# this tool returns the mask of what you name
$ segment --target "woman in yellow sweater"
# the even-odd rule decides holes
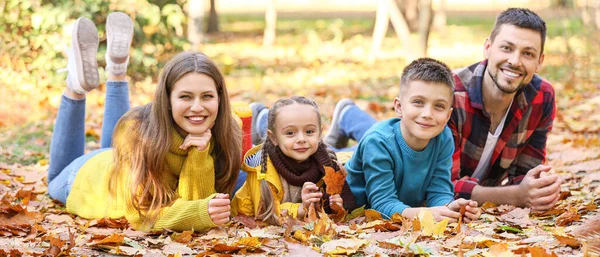
[[[106,23],[107,37],[106,69],[107,75],[105,109],[101,149],[84,155],[85,94],[99,86],[96,56],[98,45],[98,32],[92,21],[86,18],[77,19],[73,27],[72,48],[67,50],[68,60],[67,88],[62,98],[51,143],[48,191],[51,197],[64,203],[68,212],[90,219],[125,217],[134,228],[145,231],[166,229],[177,230],[204,230],[226,223],[230,216],[230,197],[240,169],[241,157],[241,130],[232,113],[223,77],[214,63],[202,53],[186,52],[177,55],[167,63],[160,75],[153,101],[146,105],[129,110],[129,92],[125,74],[128,62],[133,30],[131,19],[125,13],[110,13]]]

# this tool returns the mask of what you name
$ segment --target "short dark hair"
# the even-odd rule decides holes
[[[449,67],[444,63],[440,61],[430,58],[419,58],[419,59],[412,61],[409,65],[405,67],[402,74],[400,83],[401,85],[401,89],[407,87],[411,81],[416,81],[433,82],[445,84],[454,92],[455,85],[452,73]]]
[[[491,41],[493,41],[500,31],[501,25],[513,25],[522,28],[533,30],[540,33],[541,41],[541,54],[544,50],[545,41],[546,37],[546,25],[545,21],[534,12],[528,9],[524,8],[509,8],[498,15],[496,19],[495,24],[492,30],[490,37]]]

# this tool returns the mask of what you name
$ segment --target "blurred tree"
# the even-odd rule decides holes
[[[410,32],[406,21],[403,15],[399,10],[395,0],[378,0],[376,15],[376,19],[373,34],[373,41],[371,51],[372,56],[375,56],[380,50],[382,43],[387,31],[389,24],[388,24],[390,20],[398,38],[403,44],[404,48],[408,53],[411,48],[409,37],[410,37]]]
[[[275,3],[276,0],[271,0],[267,2],[267,7],[265,13],[265,19],[266,23],[264,31],[263,41],[263,45],[266,46],[272,46],[274,43],[276,35],[276,28],[277,14],[276,10]]]
[[[187,11],[188,21],[188,31],[187,36],[194,49],[197,49],[204,39],[204,6],[205,0],[189,0],[188,5]]]
[[[207,33],[212,33],[219,32],[219,24],[217,10],[216,12],[215,0],[210,0],[210,9],[208,23]]]
[[[596,32],[600,30],[600,0],[593,0],[591,1],[587,0],[582,1],[577,1],[576,6],[578,2],[582,20],[586,26],[586,27],[591,28],[595,28]]]
[[[430,33],[433,19],[432,0],[403,0],[401,3],[402,8],[399,9],[396,0],[378,0],[375,25],[373,33],[373,41],[371,51],[372,56],[377,55],[380,50],[382,43],[389,25],[390,20],[399,40],[403,43],[404,50],[407,55],[411,55],[412,52],[416,52],[419,57],[427,55],[428,38]],[[419,42],[418,49],[412,49],[410,41],[410,32],[418,30],[419,34]],[[414,58],[414,56],[407,56],[408,60]],[[413,25],[415,29],[411,29],[411,24],[417,24]]]

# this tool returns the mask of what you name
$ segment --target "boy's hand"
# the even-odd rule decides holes
[[[329,197],[329,201],[330,205],[334,204],[338,205],[342,210],[343,208],[343,200],[340,194],[336,194]]]
[[[456,211],[451,210],[449,207],[445,206],[438,206],[434,207],[430,207],[427,209],[431,210],[434,216],[435,220],[439,222],[440,221],[446,218],[449,218],[449,223],[456,222],[457,222],[459,217],[460,217],[460,213]]]
[[[461,198],[460,198],[448,204],[448,208],[452,210],[460,213],[460,209],[464,206],[465,206],[464,220],[465,223],[469,223],[473,221],[478,219],[481,214],[481,212],[476,201],[468,200]]]
[[[203,151],[207,148],[211,138],[212,137],[210,129],[209,129],[203,133],[199,134],[188,134],[184,140],[183,144],[179,147],[179,148],[183,150],[187,150],[191,146],[195,146],[199,151]]]
[[[215,225],[222,225],[229,221],[230,213],[230,202],[228,194],[217,194],[214,198],[209,201],[208,206],[208,212],[211,219]]]
[[[551,168],[550,166],[538,165],[538,166],[528,171],[524,178],[518,186],[518,194],[517,192],[518,200],[517,205],[521,207],[530,207],[532,210],[543,211],[550,209],[556,204],[560,196],[560,187],[562,183],[562,179],[556,174],[548,174]]]

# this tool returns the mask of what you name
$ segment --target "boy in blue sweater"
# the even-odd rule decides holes
[[[476,202],[463,199],[453,200],[453,186],[451,179],[452,155],[454,151],[454,143],[451,132],[446,126],[452,112],[454,82],[451,70],[444,64],[431,58],[422,58],[412,62],[403,70],[400,86],[400,97],[394,98],[394,106],[397,117],[374,124],[360,141],[354,154],[345,166],[348,172],[347,181],[356,198],[358,204],[376,210],[389,218],[395,213],[400,213],[403,217],[412,218],[425,208],[430,209],[438,221],[448,217],[452,223],[460,217],[460,207],[466,206],[464,221],[469,222],[478,218],[480,211]]]

